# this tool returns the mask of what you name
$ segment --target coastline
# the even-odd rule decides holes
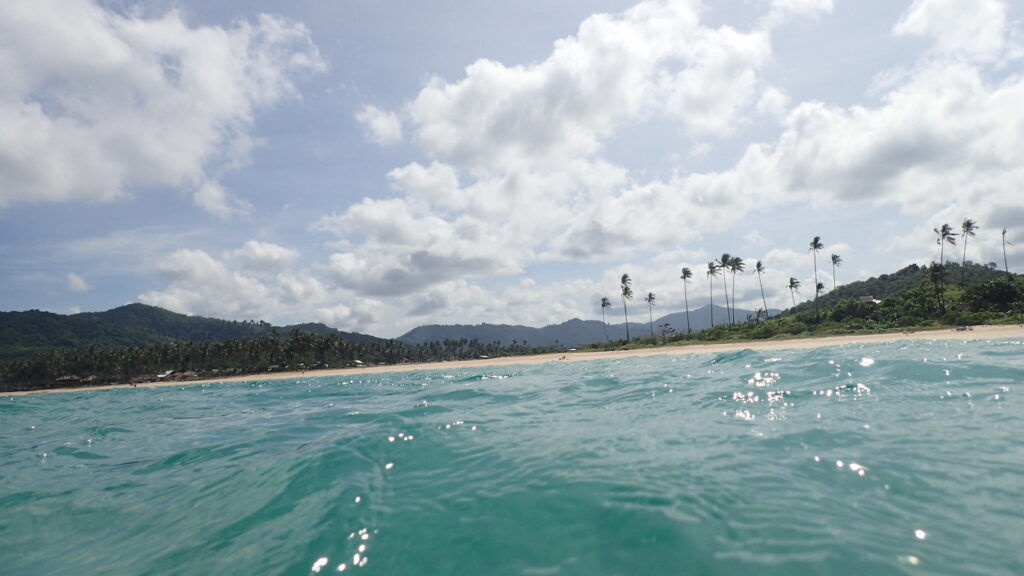
[[[546,363],[560,361],[576,362],[603,359],[653,356],[660,355],[709,354],[741,350],[767,351],[771,350],[804,349],[860,343],[878,343],[909,340],[986,340],[1024,338],[1024,325],[1001,325],[997,326],[975,326],[963,331],[955,329],[921,330],[912,332],[829,336],[773,340],[761,340],[698,344],[685,344],[662,347],[604,351],[583,351],[442,362],[390,365],[318,370],[302,372],[298,371],[240,375],[223,378],[164,382],[153,382],[135,385],[129,384],[116,384],[86,387],[73,387],[0,393],[0,396],[9,396],[132,388],[179,386],[225,382],[240,382],[291,379],[307,376],[317,377],[373,374],[430,370],[436,370]]]

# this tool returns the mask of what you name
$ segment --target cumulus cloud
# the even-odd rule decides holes
[[[67,289],[71,291],[79,292],[92,290],[92,288],[82,277],[74,273],[67,273]]]
[[[711,28],[701,25],[698,2],[650,0],[618,15],[598,14],[582,22],[576,35],[556,41],[550,56],[536,64],[509,66],[490,60],[478,60],[467,67],[465,77],[453,84],[435,77],[406,108],[416,140],[430,156],[458,164],[502,170],[525,166],[549,166],[595,154],[617,128],[653,116],[672,117],[688,130],[713,137],[728,134],[754,97],[760,71],[771,53],[767,35],[761,31],[741,32],[729,27]]]
[[[364,105],[354,116],[357,121],[364,126],[366,137],[371,141],[383,146],[395,144],[402,140],[402,121],[396,113],[383,110],[373,105]]]
[[[205,211],[223,220],[228,220],[236,216],[250,214],[253,205],[245,201],[231,196],[219,182],[207,181],[200,185],[193,196],[194,204]]]
[[[273,274],[283,272],[295,263],[299,257],[299,253],[292,249],[273,243],[249,240],[240,249],[230,252],[227,256],[242,268],[248,271],[259,274]]]
[[[575,36],[558,41],[546,59],[518,67],[485,60],[474,62],[457,82],[434,79],[401,110],[411,138],[426,157],[388,172],[389,195],[366,199],[314,223],[313,230],[330,235],[334,251],[312,276],[294,271],[293,261],[283,257],[271,275],[259,276],[240,254],[267,252],[254,245],[217,260],[204,253],[182,252],[164,270],[173,279],[169,290],[144,296],[191,310],[207,307],[217,293],[237,294],[238,311],[262,310],[265,318],[305,309],[334,325],[391,335],[430,321],[548,323],[598,313],[591,300],[616,293],[618,275],[627,270],[642,284],[637,292],[654,291],[665,312],[682,306],[682,283],[669,271],[695,261],[690,306],[707,297],[702,265],[710,258],[692,247],[709,234],[728,230],[782,205],[811,204],[836,212],[851,204],[866,204],[912,216],[921,227],[871,249],[895,245],[931,246],[930,229],[937,223],[971,217],[981,222],[984,232],[970,242],[969,257],[994,261],[1001,230],[1024,219],[1017,193],[1024,187],[1024,169],[1016,156],[1024,146],[1024,77],[991,73],[1000,63],[943,47],[946,39],[928,33],[936,49],[897,70],[883,72],[869,104],[846,106],[816,101],[791,102],[783,90],[765,84],[760,73],[771,57],[771,29],[763,26],[750,32],[702,26],[695,3],[644,2],[622,14],[590,17]],[[649,179],[602,156],[604,144],[626,126],[654,119],[675,121],[684,137],[702,142],[723,137],[754,113],[778,119],[778,135],[746,146],[734,163],[716,171],[678,171]],[[763,280],[769,308],[790,306],[789,276],[802,282],[804,300],[814,295],[812,260],[806,250],[777,249],[751,233],[741,255],[756,250],[769,271]],[[601,279],[536,283],[521,274],[566,261],[590,268]],[[778,14],[811,16],[831,11],[831,2],[793,1],[772,4]],[[749,273],[735,279],[739,306],[761,307],[757,277]],[[819,281],[831,287],[831,269],[826,254],[819,255]],[[854,268],[848,246],[829,244]],[[903,19],[918,22],[913,14],[928,2],[916,2]],[[938,30],[933,22],[924,28],[901,22],[896,28]]]
[[[293,77],[321,70],[324,66],[305,26],[278,16],[261,15],[254,22],[240,21],[229,27],[193,27],[176,11],[151,19],[135,13],[121,14],[88,0],[64,0],[42,4],[18,0],[0,3],[0,37],[5,38],[0,58],[0,167],[0,208],[17,203],[73,201],[109,201],[144,188],[175,188],[196,191],[196,205],[221,217],[244,211],[245,203],[236,201],[215,181],[217,174],[245,162],[254,140],[249,133],[256,114],[285,98],[298,96]]]
[[[1001,55],[1007,41],[1007,6],[1003,0],[915,0],[892,30],[894,34],[924,36],[933,39],[935,51],[944,56],[961,56],[989,62]]]
[[[767,18],[769,25],[775,25],[793,17],[819,17],[823,14],[831,13],[833,9],[833,0],[772,0],[769,14]]]

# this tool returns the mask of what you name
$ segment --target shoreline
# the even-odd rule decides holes
[[[578,362],[602,359],[668,355],[709,354],[741,350],[768,351],[772,350],[805,349],[861,343],[878,343],[909,340],[980,340],[1024,338],[1024,325],[999,325],[995,326],[974,326],[967,330],[949,329],[921,330],[912,332],[825,336],[779,340],[762,340],[680,345],[622,350],[568,352],[457,361],[390,365],[241,375],[222,378],[137,384],[114,384],[84,387],[70,387],[0,393],[0,396],[8,396],[133,388],[180,386],[215,383],[260,381],[315,377],[373,374],[459,368],[541,364],[560,361]]]

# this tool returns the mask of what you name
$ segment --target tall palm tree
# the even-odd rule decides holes
[[[940,246],[940,257],[939,264],[944,266],[944,262],[943,249],[945,244],[956,245],[956,237],[957,235],[949,224],[944,224],[939,228],[935,228],[932,230],[936,233],[937,237],[936,243]]]
[[[727,253],[723,253],[717,262],[717,267],[722,271],[723,285],[723,290],[725,295],[727,314],[727,318],[730,324],[733,322],[730,310],[728,287],[724,272],[729,268],[733,257]]]
[[[610,340],[608,336],[607,325],[605,318],[605,310],[611,308],[612,305],[610,301],[607,297],[602,297],[601,300],[602,322],[604,327],[604,332],[606,336],[606,342]]]
[[[629,340],[628,311],[626,302],[631,300],[633,296],[633,292],[631,288],[631,279],[627,274],[623,274],[621,278],[621,296],[624,308],[624,312],[626,325],[626,339]]]
[[[1006,248],[1007,243],[1006,239],[1007,229],[1003,228],[1002,231],[1002,248],[1004,259],[1004,269],[1005,273],[1009,276]],[[1012,246],[1012,243],[1009,244]]]
[[[729,269],[732,274],[732,291],[733,321],[735,324],[735,308],[736,304],[735,293],[735,284],[736,272],[742,272],[745,268],[745,264],[742,258],[738,257],[734,257],[730,260]]]
[[[794,309],[796,305],[795,300],[795,291],[799,291],[798,290],[800,286],[800,282],[795,277],[791,277],[788,284],[787,288],[791,291],[791,296],[793,303]]]
[[[836,287],[836,278],[835,269],[841,266],[842,262],[842,259],[840,255],[833,253],[831,256],[831,260],[833,276],[833,289],[837,288]]]
[[[650,329],[651,337],[654,338],[653,325],[653,306],[655,302],[655,295],[653,292],[649,292],[647,296],[643,300],[649,304],[649,313]]]
[[[816,256],[818,252],[824,248],[819,236],[815,236],[810,243],[809,251],[812,252],[814,264],[814,277],[815,285],[819,284],[817,275],[816,264]],[[818,303],[817,299],[818,295],[816,291],[815,300],[815,310],[817,316],[818,310]]]
[[[962,223],[961,228],[961,232],[963,240],[963,252],[961,270],[961,288],[965,288],[966,256],[967,242],[969,237],[976,237],[975,233],[978,228],[977,222],[969,218],[965,218]]]
[[[713,261],[709,261],[707,265],[707,270],[706,274],[709,281],[709,305],[710,321],[711,327],[714,327],[713,318],[713,278],[717,277],[719,270],[718,265]]]
[[[765,317],[766,321],[768,318],[768,310],[764,293],[763,288],[762,278],[762,274],[766,272],[766,269],[760,260],[757,260],[755,266],[754,271],[758,277],[760,290],[762,297],[762,301],[764,305]]]
[[[688,280],[693,276],[691,269],[687,267],[683,267],[681,270],[681,275],[680,277],[683,281],[684,285],[684,303],[686,312],[687,328],[687,333],[691,335],[692,331],[690,324],[688,305],[687,286]]]

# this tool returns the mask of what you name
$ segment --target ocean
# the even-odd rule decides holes
[[[1024,343],[1017,341],[906,341],[794,350],[644,357],[481,368],[438,365],[434,371],[92,391],[0,397],[0,574],[355,574],[421,575],[1024,574]]]

